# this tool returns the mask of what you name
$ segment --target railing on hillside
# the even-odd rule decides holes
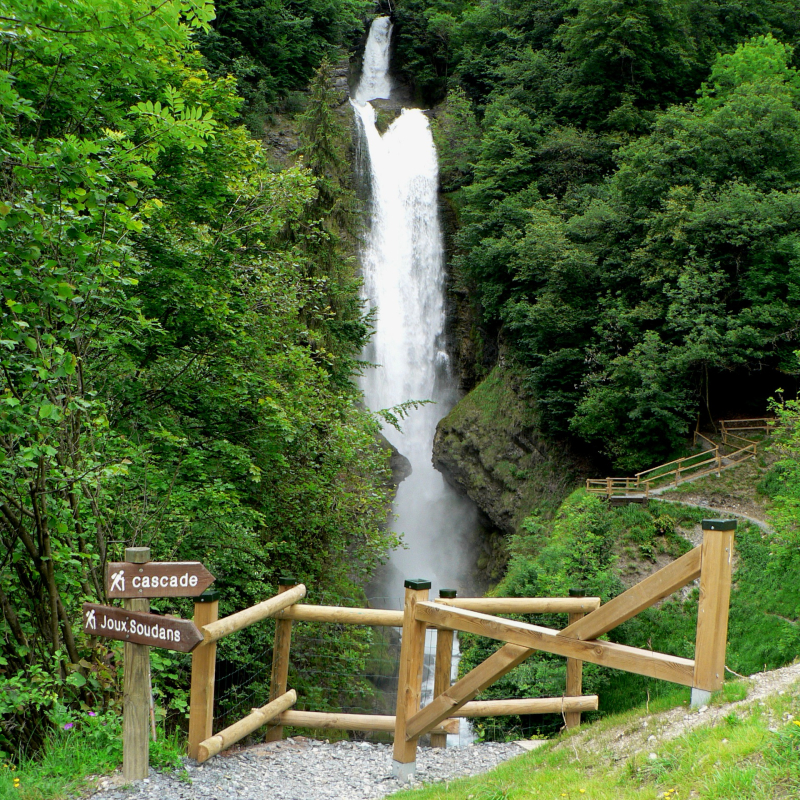
[[[646,499],[649,495],[649,485],[641,485],[636,478],[604,478],[602,479],[587,479],[586,483],[586,487],[589,492],[596,494],[601,494],[607,497],[621,497],[628,496],[632,494],[643,494]]]
[[[446,595],[431,603],[428,598],[430,581],[407,579],[403,611],[298,604],[306,595],[305,585],[281,585],[279,594],[255,606],[220,620],[216,619],[218,597],[196,604],[195,622],[206,638],[193,652],[190,715],[189,755],[203,762],[269,722],[274,722],[271,738],[280,738],[283,725],[352,730],[393,731],[393,775],[404,778],[413,772],[419,738],[430,732],[433,744],[443,746],[456,718],[523,714],[562,713],[567,728],[580,723],[580,712],[598,708],[598,696],[581,696],[581,670],[583,661],[693,687],[692,705],[700,704],[723,685],[735,521],[703,520],[703,543],[602,606],[599,598],[458,598]],[[296,621],[377,626],[402,626],[395,716],[354,715],[292,710],[298,693],[287,686],[292,622]],[[217,640],[269,617],[277,619],[270,702],[214,735],[212,715]],[[698,578],[700,583],[694,660],[609,642],[598,638]],[[474,701],[475,696],[527,659],[536,651],[567,657],[567,689],[564,697]],[[450,679],[454,631],[462,631],[503,642],[499,649],[453,684]],[[426,632],[429,627],[437,631],[434,697],[426,706],[421,704]],[[568,627],[558,630],[498,617],[502,613],[570,613]]]
[[[684,482],[720,472],[756,455],[758,451],[758,442],[733,432],[746,430],[750,431],[763,430],[769,432],[774,422],[768,417],[742,420],[719,420],[723,440],[721,445],[698,431],[694,432],[694,446],[701,445],[706,449],[694,455],[677,459],[637,473],[633,478],[616,478],[586,479],[587,492],[609,498],[648,499],[655,489],[664,489],[671,485],[676,487]]]

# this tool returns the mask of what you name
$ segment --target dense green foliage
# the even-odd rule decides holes
[[[512,557],[507,574],[495,591],[500,596],[565,596],[571,587],[608,601],[653,570],[691,548],[677,529],[691,532],[708,513],[698,509],[651,502],[648,507],[632,505],[616,508],[580,490],[567,499],[552,522],[530,517],[512,542]],[[798,591],[794,582],[785,579],[800,572],[795,515],[791,524],[793,533],[776,531],[769,536],[750,523],[740,523],[736,535],[737,562],[731,599],[727,667],[744,675],[788,664],[800,651]],[[609,640],[693,659],[697,611],[697,588],[650,608],[608,633]],[[674,689],[670,684],[585,663],[584,691],[600,695],[600,715],[624,710]],[[486,698],[551,696],[563,695],[566,677],[565,659],[539,653],[488,689]],[[555,733],[563,724],[561,717],[508,718],[479,720],[476,727],[488,738],[504,738],[510,731]],[[469,670],[498,646],[476,637],[463,637],[461,670]],[[560,629],[565,621],[557,615],[526,616],[524,620]]]
[[[54,726],[47,736],[47,745],[42,753],[24,753],[15,762],[4,762],[0,767],[0,800],[62,800],[83,795],[97,789],[98,777],[113,772],[122,761],[122,717],[115,711],[103,712],[72,710],[62,707],[51,712]],[[171,772],[178,778],[186,778],[181,759],[185,748],[178,731],[166,732],[159,727],[157,739],[150,743],[150,764],[157,769]]]
[[[800,176],[800,80],[796,67],[797,18],[788,4],[777,2],[710,3],[633,0],[423,2],[405,0],[398,5],[398,54],[423,97],[433,101],[449,91],[436,121],[443,183],[460,215],[454,266],[471,288],[485,321],[524,367],[549,433],[583,441],[607,456],[621,472],[657,464],[681,445],[691,425],[719,414],[732,385],[727,376],[761,375],[762,388],[750,387],[751,412],[762,414],[778,373],[797,375],[798,279]]]
[[[198,40],[212,76],[235,75],[239,92],[245,99],[245,106],[242,113],[249,127],[257,134],[266,117],[290,92],[303,90],[322,61],[358,37],[363,31],[365,14],[373,5],[367,0],[217,0],[216,17]]]
[[[4,4],[0,112],[0,599],[0,751],[34,745],[45,737],[48,712],[69,700],[94,708],[117,697],[116,649],[86,642],[80,631],[80,604],[104,598],[104,567],[129,545],[150,545],[155,560],[202,560],[217,578],[225,614],[275,593],[279,575],[287,570],[312,585],[333,586],[343,593],[362,584],[391,541],[385,522],[388,466],[375,444],[376,423],[362,408],[351,380],[366,333],[345,229],[330,209],[351,202],[341,178],[341,142],[326,103],[328,73],[324,66],[313,80],[316,105],[301,119],[304,165],[273,172],[263,147],[235,124],[241,108],[234,77],[210,78],[192,41],[193,31],[207,32],[214,11],[210,3],[137,0],[13,0]],[[182,712],[188,682],[176,671],[186,659],[161,651],[152,663],[162,705]],[[247,663],[249,649],[269,643],[266,631],[224,642],[219,654],[229,663]],[[154,607],[191,615],[191,603],[164,601]]]

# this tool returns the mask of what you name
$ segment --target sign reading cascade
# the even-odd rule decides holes
[[[215,578],[200,562],[149,562],[140,564],[127,562],[111,562],[107,565],[106,578],[106,587],[109,598],[124,598],[185,597],[198,596],[214,582]]]

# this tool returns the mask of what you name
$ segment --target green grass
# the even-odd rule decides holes
[[[106,775],[121,767],[122,755],[121,717],[111,714],[94,716],[79,712],[66,722],[61,722],[50,736],[43,752],[34,757],[23,757],[16,763],[0,763],[0,800],[59,800],[77,795],[89,788],[97,776]],[[171,770],[183,768],[179,757],[185,753],[185,745],[180,734],[165,735],[160,730],[158,742],[150,742],[150,765],[159,770]]]
[[[658,758],[651,760],[647,752],[614,763],[607,752],[593,752],[584,741],[569,742],[575,734],[568,734],[536,751],[516,758],[481,776],[399,793],[392,796],[398,800],[568,800],[653,800],[657,798],[712,800],[796,800],[800,795],[800,725],[795,720],[787,721],[787,714],[798,715],[800,700],[796,693],[777,697],[730,714],[716,726],[697,729],[666,743],[658,742],[652,746]],[[592,727],[599,733],[615,723],[623,728],[632,715],[620,715]]]

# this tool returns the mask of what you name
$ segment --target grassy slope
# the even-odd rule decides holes
[[[647,741],[641,752],[622,752],[611,744],[634,732],[657,730],[657,720],[643,708],[610,717],[578,731],[565,734],[534,751],[507,762],[486,775],[392,795],[397,800],[512,800],[561,800],[652,800],[656,798],[697,798],[703,800],[795,800],[800,796],[800,723],[795,719],[800,713],[800,685],[795,683],[791,690],[756,701],[722,707],[713,724],[695,728],[668,741]],[[742,683],[727,685],[713,703],[739,699],[747,687]],[[661,700],[662,708],[682,695],[678,694]]]
[[[21,757],[17,764],[7,763],[0,764],[0,800],[60,800],[95,792],[98,777],[118,769],[122,761],[122,717],[112,711],[102,714],[92,715],[82,712],[65,712],[51,735],[43,753],[37,758]],[[178,774],[183,774],[180,757],[185,754],[185,744],[178,731],[167,735],[159,728],[157,742],[150,742],[150,765],[159,770],[179,770]]]

